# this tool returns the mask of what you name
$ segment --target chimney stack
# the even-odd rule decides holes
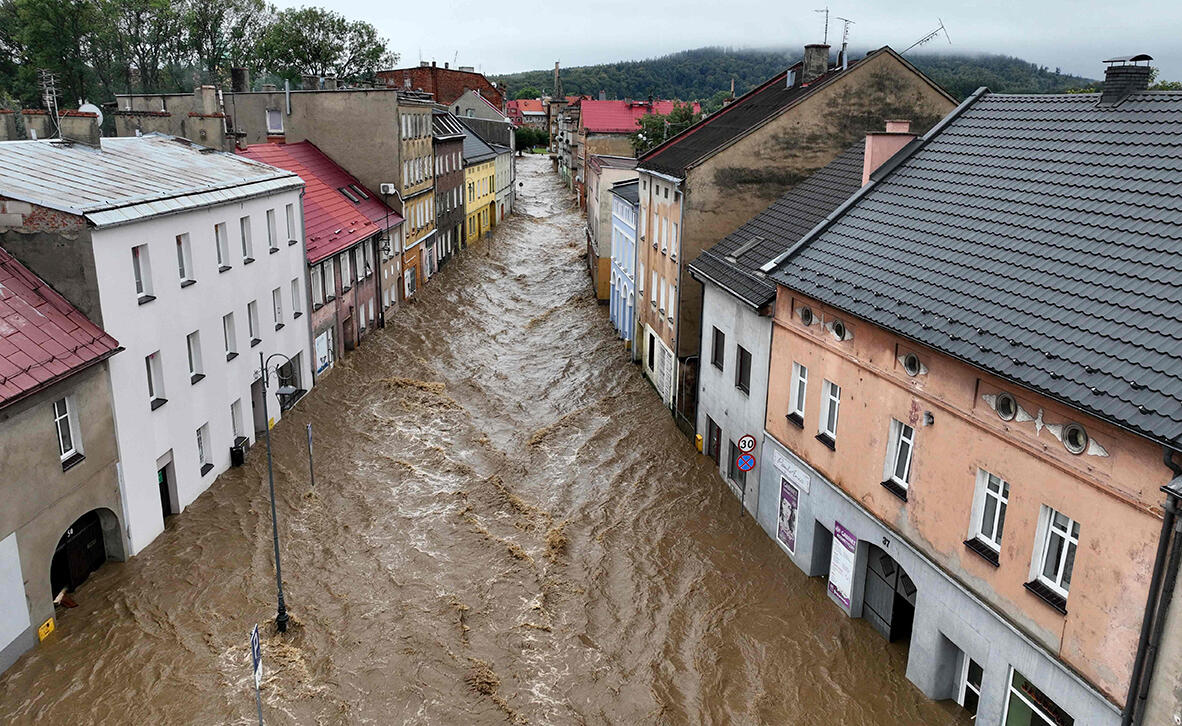
[[[1103,62],[1109,64],[1106,70],[1103,90],[1098,105],[1104,107],[1112,107],[1117,105],[1130,95],[1147,89],[1152,70],[1148,64],[1153,58],[1145,53],[1131,56],[1111,58]]]
[[[233,67],[231,70],[231,81],[232,91],[236,93],[246,92],[251,90],[250,77],[249,70],[244,67]]]
[[[910,131],[910,120],[886,120],[885,131],[868,133],[865,142],[862,184],[868,183],[871,174],[908,144],[917,137]]]
[[[66,140],[84,144],[96,148],[100,147],[100,138],[97,114],[89,112],[74,110],[65,110],[59,119],[61,137]]]
[[[828,72],[830,46],[826,44],[810,44],[805,46],[801,78],[801,83],[806,85]]]
[[[599,92],[598,96],[598,100],[602,101],[606,101],[606,97],[605,90],[601,89]]]
[[[53,137],[53,128],[52,123],[47,111],[43,109],[31,108],[26,108],[21,110],[21,115],[27,138],[32,139],[47,139]]]

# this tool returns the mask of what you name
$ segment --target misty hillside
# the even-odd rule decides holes
[[[737,94],[742,94],[781,71],[800,57],[798,51],[740,49],[713,47],[684,51],[648,60],[619,62],[561,69],[564,94],[597,94],[602,89],[609,98],[643,98],[651,94],[656,97],[706,101],[720,92],[728,92],[733,77]],[[1015,58],[1001,55],[935,54],[918,52],[907,56],[910,61],[954,96],[962,99],[980,86],[987,86],[995,92],[1020,93],[1050,93],[1089,85],[1092,79],[1068,75]],[[538,70],[490,77],[507,86],[510,99],[522,88],[533,87],[547,94],[552,91],[552,70]],[[853,51],[850,57],[859,58],[865,51]]]

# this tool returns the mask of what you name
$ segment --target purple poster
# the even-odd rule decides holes
[[[790,553],[795,553],[795,546],[798,516],[797,518],[799,493],[795,486],[789,482],[787,478],[781,477],[781,497],[778,527],[778,538]]]
[[[835,521],[828,590],[848,611],[851,606],[850,594],[852,589],[857,538],[839,523]]]

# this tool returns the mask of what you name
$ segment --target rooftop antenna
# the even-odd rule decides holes
[[[823,42],[827,45],[828,44],[827,39],[828,26],[829,14],[829,9],[827,5],[825,8],[816,10],[813,12],[819,13],[823,13],[825,17],[824,28]]]
[[[939,26],[934,30],[928,33],[900,53],[901,56],[910,50],[916,47],[924,44],[938,37],[941,32],[944,34],[950,46],[951,44],[950,37],[941,19],[938,18]]]
[[[58,107],[57,75],[46,69],[39,69],[39,85],[41,86],[43,103],[46,109],[53,120],[56,130],[56,135],[60,138],[60,123]]]
[[[849,26],[855,22],[849,19],[835,16],[835,19],[843,22],[842,43],[838,65],[844,70],[848,67],[847,46],[849,31]]]

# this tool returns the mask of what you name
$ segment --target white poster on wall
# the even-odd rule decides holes
[[[325,370],[332,362],[330,339],[331,335],[331,328],[316,337],[314,344],[316,359],[316,372],[318,374]]]
[[[858,539],[839,522],[835,522],[831,558],[828,589],[829,593],[843,605],[848,612],[851,606],[851,596],[855,564],[855,553]]]

